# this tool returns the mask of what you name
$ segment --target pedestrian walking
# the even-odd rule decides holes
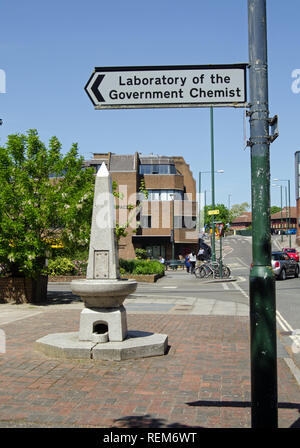
[[[190,267],[191,266],[190,262],[189,255],[186,255],[185,260],[185,264],[187,272],[188,273],[189,273]]]
[[[191,274],[193,274],[195,270],[196,263],[197,257],[196,259],[196,254],[193,252],[192,251],[189,255],[190,262],[191,268]]]

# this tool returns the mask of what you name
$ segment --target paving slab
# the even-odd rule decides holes
[[[251,428],[249,325],[249,317],[233,316],[155,313],[128,314],[128,330],[132,331],[163,334],[168,334],[168,348],[166,355],[118,361],[87,359],[81,360],[49,357],[35,349],[35,341],[48,334],[78,331],[80,309],[55,309],[6,324],[4,328],[6,336],[6,352],[0,354],[0,427],[98,428]],[[300,393],[299,386],[284,357],[279,357],[278,362],[278,404],[280,428],[300,427],[299,413]]]

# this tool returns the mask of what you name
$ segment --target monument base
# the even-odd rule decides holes
[[[121,342],[127,337],[127,321],[125,308],[122,306],[118,308],[98,308],[94,309],[88,308],[84,308],[81,313],[80,319],[79,338],[80,341],[105,342]]]
[[[163,334],[157,334],[139,331],[128,331],[127,338],[120,342],[114,342],[98,343],[90,341],[79,341],[79,332],[61,333],[50,334],[39,339],[35,343],[35,348],[50,357],[70,359],[85,359],[102,360],[117,361],[164,355],[167,351],[168,343],[168,336]]]

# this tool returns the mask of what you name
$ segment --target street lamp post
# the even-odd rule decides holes
[[[228,194],[228,210],[230,213],[230,199],[232,195],[230,194]]]
[[[269,147],[270,143],[269,128],[268,75],[267,53],[266,0],[248,0],[249,70],[250,98],[249,102],[251,162],[252,230],[252,249],[253,263],[250,272],[249,285],[250,295],[250,337],[251,359],[251,415],[253,428],[278,428],[277,365],[276,296],[275,281],[271,265],[270,203],[270,164]]]
[[[206,226],[206,196],[207,190],[205,190],[204,193],[204,229]]]
[[[280,188],[280,192],[281,208],[281,242],[283,242],[283,236],[282,231],[283,227],[283,223],[282,206],[282,187],[281,185],[273,184],[272,185],[273,187],[277,187]]]
[[[199,186],[198,191],[199,189],[199,199],[198,204],[199,209],[198,218],[198,230],[200,233],[201,227],[201,186],[202,174],[211,173],[211,171],[199,171]],[[216,170],[215,173],[224,173],[224,170],[222,169],[218,169],[220,170]],[[206,197],[205,199],[205,207],[206,205]],[[203,217],[205,218],[205,216]],[[205,221],[205,219],[203,220]]]
[[[198,206],[199,210],[198,211],[198,231],[200,234],[201,226],[201,173],[199,170],[199,179],[198,192],[199,196],[198,201]]]
[[[288,202],[289,216],[288,221],[289,239],[289,245],[291,248],[291,235],[290,231],[291,229],[291,215],[290,198],[290,180],[288,179],[277,179],[277,178],[272,180],[282,182],[287,182],[288,184]]]
[[[285,213],[286,217],[285,218],[286,225],[285,226],[286,231],[288,231],[289,227],[288,218],[288,208],[287,191],[287,187],[283,187],[285,188],[285,205],[286,203]]]
[[[173,264],[175,257],[175,230],[174,219],[175,221],[174,214],[174,209],[175,203],[174,198],[175,200],[175,194],[170,194],[170,195],[172,199],[172,242],[172,262],[173,268],[174,270],[174,266]]]
[[[215,172],[214,167],[214,136],[213,115],[213,108],[211,105],[210,110],[210,118],[211,150],[211,179],[212,201],[212,207],[214,210],[215,206],[215,187],[214,176]],[[215,244],[215,223],[213,219],[212,224],[212,261],[216,261]],[[224,172],[223,170],[219,170],[218,172]]]
[[[215,202],[214,181],[214,139],[213,118],[213,107],[210,107],[210,116],[211,136],[211,178],[212,198],[212,207],[214,210],[215,206]],[[212,261],[216,261],[215,250],[215,225],[214,220],[213,218],[212,225]]]

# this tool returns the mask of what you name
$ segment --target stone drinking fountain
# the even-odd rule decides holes
[[[130,279],[120,279],[119,262],[115,231],[115,212],[111,176],[103,162],[96,176],[90,242],[88,263],[86,279],[71,281],[71,292],[81,297],[85,306],[81,313],[80,318],[79,332],[50,334],[36,341],[35,347],[50,356],[81,359],[85,358],[94,359],[118,360],[162,355],[166,353],[168,341],[167,335],[138,331],[128,331],[126,310],[123,304],[128,295],[134,293],[137,287],[137,281]]]

